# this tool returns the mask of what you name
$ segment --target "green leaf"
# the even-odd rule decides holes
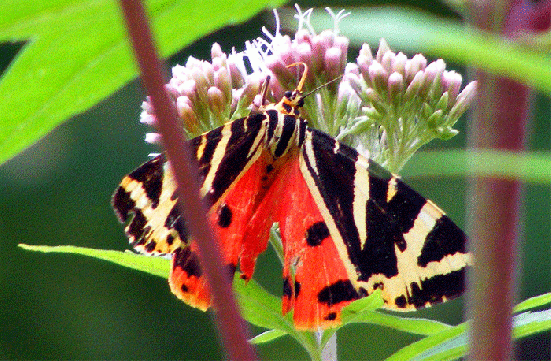
[[[240,307],[243,318],[250,323],[259,327],[267,328],[278,332],[279,336],[273,337],[272,340],[285,334],[288,334],[304,347],[310,355],[312,359],[317,359],[321,353],[313,332],[306,332],[295,330],[291,312],[284,316],[281,310],[281,299],[272,295],[262,288],[255,280],[244,281],[237,274],[233,282],[234,287]],[[263,342],[269,342],[270,333]]]
[[[502,151],[475,151],[453,150],[445,150],[443,151],[435,151],[419,152],[407,163],[402,172],[409,177],[420,176],[489,176],[507,179],[516,179],[525,182],[550,184],[551,180],[551,154],[547,152],[517,153]]]
[[[283,331],[279,330],[268,330],[256,336],[250,340],[248,341],[253,344],[257,344],[266,343],[274,340],[283,336],[287,335],[287,333]]]
[[[344,308],[341,315],[343,323],[341,327],[351,323],[364,323],[375,324],[414,334],[425,335],[435,334],[450,328],[452,326],[440,322],[426,319],[414,318],[405,318],[377,311],[384,303],[380,295],[380,291],[376,291],[369,296],[353,302]],[[322,337],[321,343],[322,347],[338,329],[330,329],[325,331]]]
[[[547,309],[547,310],[535,312],[524,312],[517,315],[514,317],[513,338],[520,338],[524,337],[544,331],[551,330],[551,309]]]
[[[0,2],[0,41],[23,41],[27,42],[1,80],[0,89],[0,164],[37,140],[69,117],[87,110],[137,76],[137,68],[128,42],[122,16],[115,0],[54,0],[44,1],[22,0],[5,0]],[[195,40],[223,26],[245,21],[267,6],[277,6],[282,0],[226,1],[204,0],[199,7],[194,1],[176,0],[151,0],[146,3],[160,53],[164,57],[169,56]]]
[[[502,75],[528,84],[548,93],[551,92],[551,67],[549,67],[549,56],[544,52],[534,52],[503,40],[498,37],[466,27],[460,22],[409,9],[381,8],[355,8],[349,16],[338,25],[342,35],[349,37],[351,44],[357,46],[367,42],[374,44],[378,43],[380,38],[385,38],[394,50],[418,52],[451,60],[468,65],[472,65],[492,73]],[[311,24],[317,29],[333,28],[333,19],[320,11],[311,16]],[[284,27],[291,27],[292,12],[288,11],[281,17]]]
[[[274,330],[278,333],[272,334],[272,339],[288,333],[306,349],[313,359],[319,359],[321,351],[313,333],[297,331],[294,326],[291,312],[284,316],[281,310],[281,300],[267,292],[255,280],[243,281],[237,273],[232,284],[244,319],[257,326]],[[145,272],[165,279],[169,278],[170,261],[161,257],[151,257],[133,253],[108,250],[93,249],[71,246],[49,246],[20,244],[19,247],[26,250],[47,253],[61,253],[78,254],[112,262],[122,266]],[[258,338],[264,342],[269,342],[268,336]]]
[[[462,357],[466,355],[468,342],[467,337],[467,323],[463,323],[459,325],[427,337],[403,348],[391,356],[386,360],[453,360]],[[532,335],[541,332],[551,330],[551,309],[537,312],[523,312],[513,317],[513,334],[514,338],[520,338]]]
[[[376,291],[367,297],[362,298],[351,303],[342,309],[341,314],[342,325],[335,328],[325,330],[320,341],[320,345],[322,349],[332,336],[342,327],[348,324],[362,322],[361,319],[374,310],[381,307],[384,303],[380,295],[380,291]]]
[[[416,318],[407,318],[376,311],[364,313],[354,321],[358,323],[361,322],[375,324],[414,334],[423,335],[429,335],[441,332],[453,327],[445,323],[428,319]]]
[[[281,299],[276,297],[265,290],[254,280],[245,281],[241,279],[239,274],[235,274],[233,286],[237,296],[240,307],[241,306],[243,318],[255,326],[271,329],[278,329],[284,331],[289,330],[293,325],[291,320],[284,317],[281,311]]]
[[[354,323],[361,319],[366,312],[373,311],[383,306],[384,302],[380,294],[380,290],[377,290],[367,297],[362,298],[351,303],[342,309],[341,317],[342,319],[343,325],[349,323]]]
[[[129,252],[123,252],[111,250],[94,249],[72,246],[48,246],[19,244],[19,247],[26,250],[47,253],[65,253],[82,255],[104,260],[120,265],[167,279],[169,275],[170,267],[170,261],[161,257],[149,257]]]
[[[281,300],[267,292],[253,280],[246,282],[236,274],[233,285],[237,294],[238,300],[243,310],[243,315],[246,320],[253,324],[258,326],[272,329],[289,330],[294,330],[293,324],[291,319],[283,317],[281,311]],[[21,244],[18,246],[26,250],[47,253],[61,253],[78,254],[112,262],[122,266],[145,272],[168,280],[170,269],[170,260],[160,257],[151,257],[133,253],[110,250],[93,249],[73,246],[38,246]]]
[[[465,330],[468,328],[466,322],[444,331],[425,338],[409,345],[401,349],[386,360],[400,360],[425,359],[439,353],[441,357],[440,360],[449,360],[457,358],[457,352],[460,354],[464,354],[466,350],[466,337]],[[449,354],[453,352],[453,356]]]
[[[532,297],[522,302],[513,308],[515,313],[521,312],[526,310],[543,306],[547,304],[551,303],[551,293],[547,293],[547,294],[540,295],[538,296]]]

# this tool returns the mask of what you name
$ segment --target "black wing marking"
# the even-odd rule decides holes
[[[420,195],[395,176],[374,162],[360,155],[352,148],[338,142],[328,135],[317,130],[309,129],[302,149],[301,170],[335,241],[341,258],[345,264],[352,282],[360,294],[370,293],[376,289],[381,289],[387,306],[400,309],[424,307],[460,295],[464,289],[464,276],[469,257],[465,250],[466,236],[435,204]]]
[[[177,200],[175,184],[169,167],[163,155],[160,155],[142,165],[124,178],[114,194],[112,204],[121,222],[125,222],[131,219],[125,229],[131,245],[139,252],[156,254],[171,253],[187,242],[189,237],[184,220],[179,214],[176,206]],[[215,204],[218,200],[259,155],[263,143],[266,115],[256,114],[249,117],[236,120],[195,138],[190,141],[193,150],[198,162],[203,194],[209,205]]]

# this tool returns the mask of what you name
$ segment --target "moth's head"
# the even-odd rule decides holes
[[[292,115],[298,118],[300,114],[300,110],[304,105],[304,99],[311,94],[315,93],[317,91],[321,88],[325,87],[330,84],[341,79],[342,79],[342,75],[331,80],[323,84],[312,90],[306,94],[303,93],[303,89],[308,73],[308,68],[306,64],[301,62],[288,65],[287,67],[302,65],[304,66],[304,71],[298,84],[295,90],[291,91],[286,91],[280,102],[275,105],[275,109],[282,113],[286,115]],[[266,80],[269,81],[269,78]]]
[[[276,109],[280,112],[287,115],[293,115],[298,117],[300,114],[300,110],[304,105],[304,97],[302,93],[298,88],[293,91],[286,91],[283,97],[280,102],[276,105]]]
[[[280,102],[276,105],[276,109],[282,113],[287,115],[300,116],[300,108],[302,108],[304,104],[304,97],[302,90],[308,74],[308,68],[306,64],[301,62],[293,63],[294,64],[287,65],[287,68],[302,65],[304,68],[301,78],[295,90],[291,91],[286,91],[283,97]]]

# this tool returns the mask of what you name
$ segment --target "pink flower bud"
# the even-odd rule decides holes
[[[210,108],[213,112],[220,114],[222,113],[224,109],[226,104],[225,105],[224,95],[220,89],[216,87],[213,86],[208,89],[207,93],[207,97]]]
[[[341,49],[336,47],[332,47],[327,50],[325,54],[325,68],[327,72],[326,75],[328,80],[333,79],[337,77],[341,74],[344,69],[345,64],[341,64],[342,54]]]
[[[407,87],[405,94],[405,98],[407,99],[411,99],[417,95],[423,86],[425,82],[425,78],[426,76],[424,71],[418,71],[414,76],[413,80],[410,83]]]
[[[309,43],[299,43],[295,48],[296,56],[298,61],[308,64],[311,68],[310,63],[312,56],[312,52],[311,47]],[[312,76],[312,74],[309,74],[310,79]]]
[[[341,36],[337,36],[334,41],[334,43],[333,47],[336,47],[340,49],[342,54],[340,60],[342,64],[346,64],[347,60],[347,56],[349,43],[349,39],[345,37]],[[344,66],[341,68],[344,69]]]
[[[411,82],[416,74],[420,71],[425,69],[427,61],[425,57],[421,54],[416,54],[411,60],[407,60],[405,68],[406,81],[407,83]]]
[[[181,96],[176,99],[176,107],[179,114],[181,118],[183,115],[187,110],[192,108],[192,104],[189,97],[187,96]]]
[[[386,90],[387,86],[388,73],[386,71],[380,63],[375,60],[369,67],[369,78],[375,89],[375,90],[379,91]]]
[[[427,85],[433,84],[437,80],[441,79],[442,74],[444,71],[446,66],[443,60],[439,59],[433,62],[432,62],[427,66],[425,70],[426,76],[426,81]]]
[[[453,119],[453,118],[457,119],[460,115],[464,113],[467,108],[469,107],[477,92],[477,81],[473,81],[466,85],[462,92],[457,96],[455,103],[450,111],[449,117]]]
[[[211,59],[213,60],[216,58],[225,58],[226,56],[226,54],[222,52],[221,46],[217,43],[214,43],[211,48]]]
[[[295,34],[295,41],[299,44],[301,44],[306,43],[306,44],[310,45],[312,41],[312,38],[309,32],[305,29],[299,29]]]
[[[332,47],[334,38],[335,38],[335,35],[332,30],[323,30],[318,36],[322,45],[322,47],[326,50],[331,47]]]
[[[376,58],[379,63],[382,63],[382,58],[385,53],[391,50],[388,44],[384,38],[381,38],[378,50],[377,49],[377,53]]]
[[[223,92],[224,96],[224,102],[228,102],[231,97],[232,84],[231,83],[230,75],[227,69],[224,67],[214,72],[214,85],[218,87]]]
[[[395,57],[395,53],[391,51],[387,51],[382,55],[381,64],[386,71],[386,72],[390,73],[393,71],[392,66],[394,62]]]
[[[196,83],[194,80],[190,79],[181,84],[178,88],[178,90],[179,94],[189,96],[190,98],[195,96],[196,90]]]
[[[444,71],[442,78],[442,82],[443,92],[448,92],[449,98],[452,104],[455,103],[455,100],[457,97],[462,84],[462,76],[454,71]]]
[[[405,69],[407,61],[407,56],[401,52],[399,52],[394,58],[392,65],[392,70],[399,73],[403,75],[405,75]]]
[[[389,100],[394,101],[399,100],[399,98],[404,88],[404,84],[403,75],[397,72],[393,72],[388,78]]]
[[[364,43],[361,48],[359,54],[359,56],[361,56],[366,59],[366,60],[369,64],[367,65],[369,65],[372,63],[373,59],[373,55],[369,45],[370,44]]]
[[[140,115],[140,122],[149,126],[155,127],[157,125],[157,121],[155,116],[144,111]]]

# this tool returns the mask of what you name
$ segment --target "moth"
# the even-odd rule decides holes
[[[270,229],[275,221],[279,224],[284,254],[282,313],[293,310],[296,329],[314,330],[337,326],[341,321],[340,310],[351,302],[380,289],[385,307],[396,310],[412,310],[432,305],[460,295],[464,290],[465,271],[470,259],[465,249],[466,236],[442,210],[405,184],[401,179],[347,145],[340,143],[326,133],[309,128],[299,112],[305,101],[302,89],[307,73],[306,68],[297,89],[287,92],[277,104],[267,104],[259,111],[198,136],[189,142],[199,165],[202,197],[209,207],[208,219],[219,239],[226,264],[233,274],[238,269],[243,279],[252,279],[257,256],[266,250]],[[172,292],[189,305],[205,310],[211,305],[211,296],[198,260],[198,249],[177,209],[176,186],[164,155],[159,155],[142,165],[124,178],[113,196],[113,206],[121,222],[128,222],[125,229],[131,245],[139,252],[151,254],[172,254],[172,266],[169,281]]]

